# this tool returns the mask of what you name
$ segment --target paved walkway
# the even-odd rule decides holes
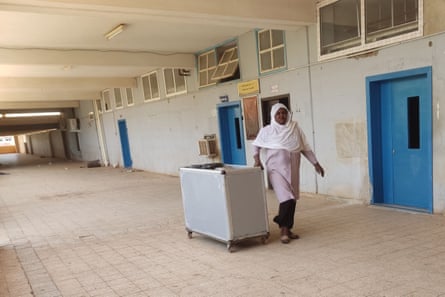
[[[302,238],[285,245],[280,243],[278,229],[271,223],[271,235],[265,246],[255,239],[245,241],[236,246],[235,252],[229,254],[225,244],[197,235],[188,240],[184,225],[179,178],[143,172],[109,168],[85,168],[83,163],[61,162],[27,156],[0,156],[0,254],[0,297],[34,296],[102,296],[106,297],[179,296],[233,297],[238,296],[365,296],[373,297],[394,296],[445,296],[445,216],[403,212],[395,210],[348,203],[324,197],[304,195],[297,206],[295,230]],[[277,206],[273,192],[268,192],[269,220],[274,215]]]

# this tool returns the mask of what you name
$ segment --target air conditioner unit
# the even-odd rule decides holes
[[[66,130],[70,132],[79,132],[80,130],[79,124],[79,120],[76,118],[69,118],[67,119],[66,120]]]
[[[217,147],[216,136],[214,135],[206,135],[205,134],[204,139],[199,140],[199,155],[201,155],[209,157],[215,157],[217,154]]]

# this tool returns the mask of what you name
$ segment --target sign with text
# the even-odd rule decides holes
[[[238,93],[240,97],[242,97],[246,95],[257,94],[259,93],[259,82],[256,78],[256,80],[252,80],[244,82],[238,83]]]

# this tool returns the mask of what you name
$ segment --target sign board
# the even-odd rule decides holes
[[[258,94],[259,92],[259,82],[257,78],[256,80],[252,80],[244,82],[238,83],[238,93],[240,97],[241,97],[252,94]]]

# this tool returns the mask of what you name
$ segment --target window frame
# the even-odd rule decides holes
[[[111,94],[110,89],[106,89],[102,91],[102,96],[104,104],[104,111],[105,113],[110,112],[114,109],[113,108],[111,102]],[[108,94],[106,97],[105,94]],[[108,108],[106,107],[109,106]]]
[[[217,65],[215,70],[211,78],[213,80],[219,81],[228,78],[233,77],[239,66],[239,60],[238,47],[239,46],[235,45],[226,49],[225,49],[220,58]],[[221,74],[220,75],[215,77],[215,76],[218,72],[219,69],[223,69]],[[230,70],[230,65],[235,64],[237,65]]]
[[[113,88],[114,102],[115,109],[122,109],[124,107],[122,93],[121,88]],[[116,96],[118,93],[120,100],[120,105],[118,105],[118,102],[117,98],[119,97]]]
[[[196,54],[196,62],[198,70],[198,79],[197,77],[199,87],[197,88],[201,88],[231,81],[239,80],[241,77],[239,61],[240,61],[238,42],[238,39],[231,39],[213,47],[214,48],[207,49]],[[228,62],[236,61],[236,65],[228,75],[224,75],[224,79],[222,76],[214,77],[214,76],[219,66],[221,70],[223,66],[227,66],[223,59],[224,53],[232,50],[235,54],[235,58]],[[208,55],[213,53],[215,60],[215,67],[207,68],[202,68],[202,71],[200,73],[200,58],[204,55]],[[202,84],[200,74],[205,71],[210,69],[214,70],[210,79],[211,83],[209,84]],[[228,73],[223,71],[223,73]]]
[[[96,105],[97,111],[100,114],[102,114],[104,109],[103,106],[102,101],[103,103],[103,98],[99,99],[94,100],[94,104]]]
[[[146,102],[158,100],[161,98],[160,95],[159,82],[158,75],[157,71],[153,71],[140,76],[141,77],[141,84],[143,96],[144,98],[144,102]],[[151,77],[153,76],[156,78],[156,82],[157,96],[153,96],[153,89]],[[144,78],[147,78],[148,86],[148,88],[150,92],[150,97],[147,97],[146,90],[144,86]]]
[[[263,30],[258,30],[256,35],[257,41],[258,65],[260,74],[264,74],[285,69],[287,68],[286,49],[285,30],[267,29],[261,29]],[[283,48],[283,65],[275,68],[274,57],[273,53],[277,50]],[[261,41],[260,34],[269,31],[269,37],[270,47],[263,49],[261,49]],[[270,53],[270,60],[271,68],[263,70],[262,63],[262,54],[267,54],[265,53]],[[282,40],[283,40],[282,44],[277,45],[273,46],[273,31],[280,31],[282,34]]]
[[[187,83],[186,76],[182,75],[179,74],[181,70],[180,68],[163,68],[162,70],[164,82],[164,88],[166,96],[166,97],[170,97],[187,93]],[[173,92],[169,92],[169,86],[167,86],[166,73],[166,71],[171,71],[171,79],[172,77],[173,86],[172,86],[174,90]],[[178,85],[176,81],[178,77],[182,77],[184,81],[184,90],[182,90],[178,91]]]
[[[130,88],[126,87],[125,89],[124,87],[124,92],[123,92],[125,99],[126,106],[133,106],[135,104],[134,99],[134,95],[133,88]],[[131,94],[131,98],[132,102],[130,103],[129,104],[128,97],[128,92],[129,90]]]
[[[322,54],[321,41],[321,25],[320,23],[321,9],[327,6],[342,0],[323,0],[316,4],[317,22],[317,37],[318,59],[320,61],[346,56],[352,56],[364,52],[399,42],[404,41],[423,36],[423,4],[424,0],[417,0],[417,30],[412,31],[375,41],[367,41],[368,37],[366,31],[366,0],[360,0],[360,21],[358,25],[360,28],[359,45],[352,46],[347,48],[336,51],[330,53]],[[392,27],[387,31],[396,33],[397,29],[398,28]],[[409,23],[405,23],[405,27],[409,27]]]
[[[215,49],[214,49],[207,51],[198,55],[197,54],[198,64],[198,80],[199,88],[211,86],[217,84],[217,81],[212,81],[212,76],[216,69],[218,63],[217,62],[217,54]],[[201,60],[202,56],[206,58],[207,64],[205,68],[201,68]],[[201,76],[202,72],[203,74],[204,72],[207,78],[204,85],[203,83],[202,85]],[[209,66],[209,55],[213,55],[214,60],[213,61],[213,66]]]

